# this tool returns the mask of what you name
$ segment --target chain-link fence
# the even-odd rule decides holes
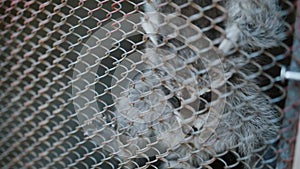
[[[145,0],[127,1],[123,0],[101,1],[94,0],[80,1],[52,0],[10,1],[0,1],[0,65],[0,168],[7,168],[203,168],[246,168],[281,169],[292,168],[295,142],[299,113],[298,82],[282,79],[282,67],[295,72],[299,70],[298,43],[299,29],[296,12],[296,0],[224,0]]]

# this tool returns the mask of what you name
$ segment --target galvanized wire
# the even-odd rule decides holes
[[[118,150],[114,147],[116,135],[120,135],[121,131],[114,130],[117,126],[113,123],[116,116],[116,99],[121,98],[119,94],[114,93],[118,82],[123,78],[122,72],[128,75],[133,72],[145,75],[147,71],[133,69],[142,65],[137,58],[141,58],[145,53],[145,46],[149,39],[145,38],[145,31],[141,29],[140,17],[135,20],[130,19],[133,15],[144,16],[145,12],[144,5],[146,1],[126,1],[122,0],[104,1],[83,1],[37,0],[25,1],[0,1],[0,65],[0,168],[124,168],[132,166],[144,168],[157,168],[162,163],[168,161],[169,152],[153,146],[153,150],[160,153],[138,160],[136,154],[124,159]],[[291,81],[288,88],[280,81],[280,67],[297,63],[296,57],[291,57],[293,41],[293,27],[295,16],[295,1],[280,0],[280,5],[284,12],[287,38],[278,47],[253,51],[249,54],[242,50],[238,51],[243,55],[254,72],[246,75],[240,72],[244,65],[239,65],[237,60],[229,61],[226,70],[231,73],[235,71],[242,77],[248,79],[259,79],[260,85],[254,85],[258,92],[263,94],[280,114],[282,124],[277,137],[272,145],[268,145],[268,151],[273,152],[270,157],[261,155],[260,159],[266,168],[275,168],[274,163],[278,163],[277,168],[285,168],[292,165],[292,151],[295,135],[294,129],[298,120],[293,116],[298,110],[298,98],[290,99],[284,104],[286,95],[295,94],[297,84]],[[161,8],[163,13],[179,11],[183,14],[207,36],[209,45],[203,47],[202,53],[214,51],[225,37],[224,22],[226,18],[226,11],[221,1],[196,1],[192,4],[188,1],[180,3],[169,2],[169,8]],[[178,75],[175,79],[180,85],[170,89],[171,84],[165,83],[171,96],[163,101],[173,102],[179,101],[171,93],[181,93],[180,97],[189,101],[184,107],[194,113],[199,110],[193,110],[193,102],[188,100],[191,95],[185,95],[190,90],[203,94],[197,101],[204,105],[212,102],[215,98],[210,99],[199,90],[192,90],[194,87],[184,79],[180,82],[181,74],[185,73],[177,70]],[[223,165],[229,168],[239,168],[244,162],[240,159],[241,155],[234,149],[230,149],[215,155],[204,163],[203,167],[218,168]],[[204,81],[209,73],[218,73],[219,62],[211,62],[216,58],[208,57],[202,59],[203,63],[209,63],[208,71],[204,72],[201,64],[195,65],[182,64],[184,68],[179,70],[200,71],[203,79],[202,83],[206,85],[214,81]],[[190,29],[189,34],[179,37],[186,41],[190,40],[192,46],[197,46],[202,39],[198,32],[187,26],[181,30],[180,26],[174,28],[180,31]],[[190,50],[182,49],[183,44],[170,40],[175,46],[169,46],[161,42],[164,50],[172,48],[180,54]],[[161,123],[167,126],[170,119],[175,118],[167,116]],[[129,65],[116,70],[117,65],[125,62]],[[219,88],[211,91],[216,95],[223,90]],[[164,78],[168,82],[168,78],[162,70],[160,78]],[[232,93],[231,88],[227,88],[224,97]],[[131,128],[119,122],[119,126],[124,125],[125,131]],[[105,55],[98,55],[101,50],[106,51]],[[150,144],[160,145],[159,140]],[[172,57],[168,50],[164,55]],[[183,143],[175,146],[190,146]],[[221,56],[221,60],[226,59],[225,55]],[[188,129],[186,135],[192,135]],[[106,143],[96,141],[104,139]],[[189,159],[180,159],[187,163]],[[92,75],[95,79],[87,79]],[[249,101],[254,99],[249,95]],[[131,141],[132,146],[137,143]],[[194,148],[193,153],[199,151]],[[246,85],[240,81],[241,86]],[[168,103],[167,108],[172,108]],[[111,133],[105,136],[105,132]],[[276,142],[280,142],[279,148]],[[126,79],[132,82],[131,78]]]

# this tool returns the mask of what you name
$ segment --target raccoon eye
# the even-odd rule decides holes
[[[257,27],[255,23],[246,23],[245,25],[247,30],[250,31],[254,31],[256,28]]]

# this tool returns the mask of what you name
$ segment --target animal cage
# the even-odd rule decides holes
[[[289,169],[293,168],[297,134],[300,106],[300,85],[295,76],[288,77],[288,73],[297,73],[300,69],[300,31],[298,0],[258,0],[135,0],[131,1],[119,0],[1,0],[0,5],[0,139],[0,168],[101,168],[106,169],[155,168],[248,169]]]

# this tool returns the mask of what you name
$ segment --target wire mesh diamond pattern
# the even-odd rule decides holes
[[[282,81],[280,73],[282,67],[298,69],[297,48],[297,15],[296,0],[175,0],[142,0],[126,1],[122,0],[100,1],[35,0],[25,1],[18,0],[8,1],[0,1],[0,48],[0,168],[7,168],[188,168],[237,168],[261,168],[265,169],[280,168],[292,168],[297,119],[297,108],[299,101],[291,99],[296,91],[297,82]]]

